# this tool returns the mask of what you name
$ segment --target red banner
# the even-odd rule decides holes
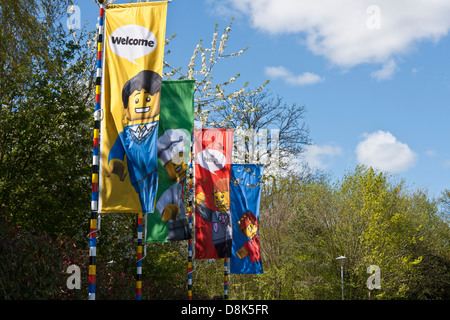
[[[196,198],[195,221],[195,258],[200,259],[231,258],[232,229],[230,203],[231,158],[233,146],[233,130],[227,129],[195,129],[194,134],[195,174],[195,192]]]

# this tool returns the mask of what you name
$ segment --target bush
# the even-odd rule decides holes
[[[52,239],[47,235],[35,230],[28,231],[18,226],[11,226],[3,215],[0,219],[0,254],[2,258],[0,262],[0,298],[7,300],[24,300],[73,299],[80,298],[80,290],[68,290],[66,283],[69,276],[66,272],[68,266],[73,263],[77,264],[84,258],[86,262],[86,253],[77,248],[75,244],[60,236],[56,239]]]

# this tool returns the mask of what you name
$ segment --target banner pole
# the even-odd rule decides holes
[[[142,298],[142,275],[143,245],[143,214],[142,212],[138,214],[138,228],[137,249],[137,263],[136,284],[136,300],[141,300]]]
[[[101,94],[100,96],[101,87],[102,65],[102,50],[103,36],[104,14],[105,12],[103,4],[100,4],[98,23],[97,54],[97,60],[96,64],[97,68],[96,80],[95,101],[94,124],[93,155],[92,192],[91,190],[91,208],[89,242],[89,283],[88,287],[89,291],[88,300],[95,300],[96,278],[96,257],[97,235],[98,227],[97,229],[98,209],[99,163],[100,132]]]
[[[228,259],[226,256],[224,259],[224,300],[228,300]]]
[[[194,180],[193,176],[194,166],[193,148],[194,138],[193,140],[194,133],[194,129],[191,136],[190,155],[190,161],[189,168],[190,166],[189,175],[189,202],[188,213],[189,229],[192,235],[188,242],[188,300],[192,300],[192,287],[193,257],[193,237],[194,239],[193,228],[192,217],[194,201],[194,193],[193,186]]]

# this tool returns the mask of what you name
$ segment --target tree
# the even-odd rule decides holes
[[[420,227],[420,233],[423,240],[414,244],[412,249],[423,258],[419,266],[418,275],[408,296],[411,299],[442,299],[446,300],[450,299],[450,228],[448,219],[450,210],[449,204],[450,194],[449,190],[444,190],[441,197],[437,199],[437,202],[431,203],[425,200],[428,195],[424,192],[419,192],[413,196],[417,199],[415,202],[422,204],[415,209],[424,213],[418,217],[417,223]]]
[[[276,188],[265,186],[261,208],[261,245],[263,252],[264,274],[252,280],[254,289],[250,292],[246,291],[247,296],[269,299],[340,299],[340,268],[335,258],[343,254],[349,258],[344,270],[345,299],[368,299],[366,283],[369,276],[366,269],[372,264],[381,268],[381,289],[372,291],[371,299],[444,299],[448,296],[449,260],[448,238],[449,234],[448,224],[439,212],[435,202],[429,199],[424,191],[406,189],[404,181],[397,182],[395,177],[376,172],[370,168],[359,166],[338,181],[333,182],[326,176],[312,176],[308,179],[296,177],[279,178]],[[246,288],[251,287],[247,279]]]
[[[441,197],[438,199],[440,204],[442,205],[444,215],[446,220],[448,220],[450,215],[450,189],[447,189],[443,191]]]
[[[243,86],[237,90],[230,89],[240,76],[240,73],[221,82],[214,83],[214,68],[220,60],[237,57],[243,54],[248,48],[229,54],[225,53],[232,25],[233,19],[231,19],[229,26],[225,28],[219,40],[218,37],[218,24],[216,23],[210,47],[206,48],[203,44],[203,39],[200,39],[194,50],[187,67],[187,71],[183,72],[182,66],[177,68],[172,66],[168,63],[169,50],[165,53],[164,67],[169,70],[163,75],[169,80],[177,76],[179,80],[184,79],[195,79],[196,82],[194,94],[195,98],[195,119],[201,122],[203,127],[207,126],[216,127],[217,125],[213,120],[209,119],[209,114],[215,112],[220,112],[223,102],[228,99],[239,96],[249,96],[254,95],[263,90],[268,82],[267,81],[254,91],[244,92],[249,82],[245,82]],[[174,35],[165,42],[167,46],[176,35]],[[197,66],[200,60],[200,67]]]
[[[397,184],[389,183],[383,173],[376,174],[373,169],[358,168],[355,174],[347,178],[351,185],[359,187],[360,196],[358,205],[355,204],[356,214],[363,227],[358,238],[351,237],[358,244],[359,248],[357,257],[353,263],[355,281],[367,276],[366,270],[369,265],[376,265],[380,267],[383,273],[383,290],[378,294],[378,298],[405,298],[406,292],[411,289],[410,284],[415,275],[414,273],[417,269],[417,265],[421,262],[423,257],[410,250],[412,244],[422,240],[418,232],[419,227],[414,220],[414,216],[421,213],[413,211],[411,201],[405,196],[402,183]],[[354,283],[356,296],[363,296],[364,291],[358,285]],[[343,191],[348,186],[344,186]]]
[[[75,236],[85,221],[90,199],[90,162],[92,146],[91,122],[94,54],[87,45],[83,45],[84,33],[75,41],[63,27],[60,22],[70,1],[57,1],[53,0],[37,1],[27,0],[17,1],[3,0],[0,15],[1,37],[0,74],[0,204],[4,207],[13,224],[29,228],[37,228],[54,236],[60,233]]]
[[[269,91],[266,89],[255,94],[241,95],[222,101],[222,107],[210,115],[216,124],[229,128],[234,128],[237,138],[233,160],[237,163],[263,163],[270,171],[265,170],[266,174],[274,174],[277,170],[273,169],[292,169],[292,164],[302,151],[304,146],[310,143],[308,126],[303,121],[306,110],[305,106],[299,106],[294,103],[289,105],[283,102],[283,98],[279,97],[273,98]]]
[[[272,98],[267,88],[268,80],[254,90],[248,88],[249,83],[245,82],[241,88],[236,82],[240,76],[240,73],[221,82],[215,82],[214,67],[222,60],[237,57],[245,53],[248,48],[229,54],[225,52],[232,28],[233,19],[231,19],[229,26],[224,29],[219,42],[218,29],[218,24],[216,23],[210,47],[204,47],[202,38],[195,48],[186,72],[182,73],[182,67],[176,68],[172,66],[167,62],[170,50],[166,52],[164,64],[168,71],[164,75],[170,79],[178,75],[178,79],[196,79],[195,94],[195,119],[201,123],[203,127],[233,128],[235,139],[235,151],[233,155],[233,163],[261,163],[266,165],[265,173],[273,175],[280,169],[287,170],[297,156],[303,151],[303,146],[310,143],[308,127],[302,120],[306,111],[306,107],[295,104],[287,105],[281,97]],[[173,39],[174,35],[166,42],[169,43]]]

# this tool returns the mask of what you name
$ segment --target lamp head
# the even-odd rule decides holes
[[[348,258],[344,256],[340,256],[336,258],[337,261],[342,265],[343,265],[347,262]]]

